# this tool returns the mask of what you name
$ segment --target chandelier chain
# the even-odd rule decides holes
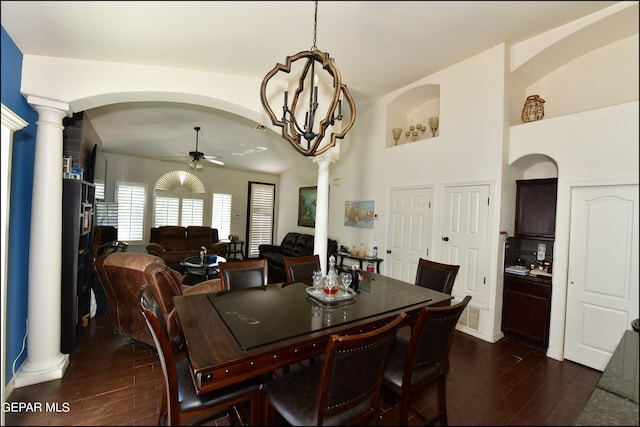
[[[317,34],[317,18],[318,4],[318,0],[316,0],[315,3],[314,23],[313,40],[313,44],[311,48],[311,52],[317,50],[316,42]]]

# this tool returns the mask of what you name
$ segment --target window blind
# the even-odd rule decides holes
[[[179,215],[179,207],[180,201],[178,198],[164,197],[155,197],[154,218],[154,227],[167,226],[173,226],[178,225]]]
[[[226,238],[231,232],[231,220],[232,198],[232,194],[213,193],[212,200],[212,216],[211,223],[212,228],[217,228],[220,238]]]
[[[145,210],[146,186],[139,184],[116,183],[116,195],[118,207],[118,240],[123,241],[143,241],[144,216]]]
[[[181,220],[181,224],[183,227],[192,226],[203,226],[203,199],[182,199]]]
[[[249,182],[249,209],[248,222],[249,236],[247,244],[248,257],[256,257],[259,255],[258,246],[261,244],[272,244],[275,198],[275,184],[266,184],[253,182]]]

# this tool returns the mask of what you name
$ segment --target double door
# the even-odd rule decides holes
[[[430,247],[432,220],[432,203],[431,188],[419,188],[393,189],[390,195],[390,220],[386,266],[390,277],[412,283],[415,282],[418,260],[423,258],[460,266],[453,289],[453,295],[457,296],[472,295],[474,305],[486,305],[488,296],[487,269],[489,207],[490,203],[489,195],[490,187],[486,183],[476,185],[448,185],[444,187],[441,206],[439,210],[440,222],[435,238],[440,248],[440,256],[436,259]]]

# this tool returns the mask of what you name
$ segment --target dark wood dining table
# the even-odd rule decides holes
[[[235,291],[174,297],[175,307],[186,345],[186,349],[196,390],[200,394],[251,378],[272,372],[277,369],[324,353],[330,334],[353,334],[372,330],[386,324],[399,313],[404,312],[408,315],[402,325],[414,324],[421,306],[448,305],[453,297],[450,295],[370,272],[360,284],[358,292],[350,296],[344,294],[335,301],[314,295],[311,287],[304,283],[281,283]]]

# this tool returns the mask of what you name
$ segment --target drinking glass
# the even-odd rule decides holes
[[[345,289],[345,291],[349,292],[349,287],[352,281],[352,278],[351,273],[343,273],[341,277],[343,285],[344,285]]]
[[[323,275],[322,270],[314,270],[312,273],[313,286],[316,292],[320,292],[321,290],[321,282],[323,278]]]
[[[331,298],[335,297],[338,290],[338,286],[337,275],[335,271],[330,271],[325,278],[325,282],[323,288],[324,294],[325,292],[326,297]]]

